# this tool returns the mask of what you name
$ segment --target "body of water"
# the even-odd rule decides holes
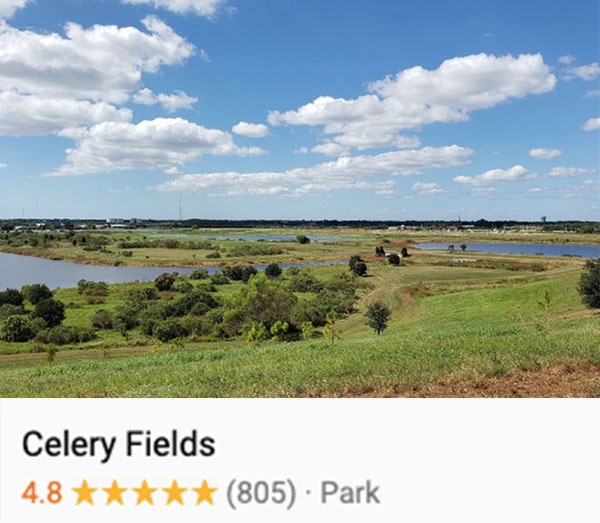
[[[600,258],[600,246],[580,245],[569,245],[515,243],[496,243],[474,242],[472,243],[467,243],[467,251],[474,252],[502,254],[521,254],[530,255],[541,254],[547,256],[560,256],[564,255],[579,256],[583,258]],[[451,243],[424,243],[416,244],[415,247],[427,250],[446,250]],[[460,248],[461,243],[453,243],[456,253],[462,252]]]
[[[91,265],[60,261],[56,261],[28,256],[0,253],[0,290],[11,288],[20,289],[24,284],[43,283],[52,289],[76,287],[79,280],[84,279],[90,281],[103,281],[107,283],[124,283],[138,281],[153,281],[160,273],[177,271],[182,274],[189,274],[198,268],[206,268],[210,274],[220,271],[219,267],[155,267],[113,266]],[[293,266],[304,267],[347,263],[347,259],[330,261],[306,262],[295,264],[279,264],[283,268]],[[259,270],[263,270],[267,265],[253,265]]]
[[[233,234],[227,235],[213,234],[191,233],[187,234],[179,233],[166,233],[164,234],[153,234],[152,237],[159,238],[170,238],[194,240],[199,238],[204,239],[238,240],[257,241],[296,241],[296,236],[290,235]],[[357,241],[357,238],[349,238],[330,236],[309,236],[310,241],[319,243],[330,242]]]

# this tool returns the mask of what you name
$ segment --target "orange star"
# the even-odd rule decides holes
[[[92,493],[99,489],[95,488],[90,488],[88,485],[87,480],[84,479],[80,488],[72,488],[78,495],[78,497],[76,505],[78,505],[85,501],[92,505],[93,505]]]
[[[119,504],[123,505],[122,494],[129,489],[125,488],[120,488],[116,480],[113,480],[112,484],[110,488],[102,488],[108,495],[107,502],[106,504],[108,505],[114,501],[118,502]]]
[[[159,489],[155,488],[150,488],[146,480],[143,480],[141,488],[133,488],[131,489],[138,493],[138,497],[136,505],[140,505],[144,501],[148,502],[151,505],[153,505],[152,493]]]
[[[163,488],[162,490],[168,494],[167,506],[168,505],[175,501],[182,505],[183,505],[182,493],[189,489],[185,488],[180,488],[176,480],[173,480],[170,488]]]
[[[201,502],[206,501],[211,505],[213,505],[212,493],[219,489],[215,488],[209,488],[206,480],[204,480],[201,488],[193,488],[192,490],[198,494],[198,497],[196,505],[199,505]]]

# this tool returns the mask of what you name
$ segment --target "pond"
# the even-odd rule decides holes
[[[157,267],[113,266],[91,265],[60,261],[56,261],[28,256],[0,253],[0,291],[10,287],[20,289],[23,285],[35,283],[43,283],[52,289],[76,287],[79,280],[84,279],[90,281],[103,281],[107,283],[124,283],[138,281],[153,281],[160,273],[177,271],[182,274],[188,274],[199,268],[206,268],[210,274],[220,271],[219,267]],[[347,263],[347,260],[306,262],[293,264],[280,264],[281,269],[292,266],[303,267],[339,264]],[[267,265],[253,265],[259,270],[263,270]]]
[[[596,258],[600,257],[600,246],[584,245],[575,245],[567,244],[563,245],[549,244],[504,243],[496,243],[474,242],[472,243],[467,243],[467,251],[474,252],[501,254],[515,254],[534,255],[539,254],[547,256],[561,256],[565,255],[578,256],[585,258]],[[451,243],[431,242],[433,243],[421,243],[414,246],[420,249],[431,250],[446,250]],[[460,247],[461,243],[454,243],[455,252],[461,252]]]
[[[296,241],[296,236],[292,235],[278,235],[256,234],[227,234],[183,233],[166,233],[162,234],[151,234],[152,237],[184,239],[192,240],[200,238],[205,239],[236,240],[259,241]],[[359,238],[354,238],[318,235],[314,236],[308,235],[310,241],[319,243],[332,242],[357,241]]]

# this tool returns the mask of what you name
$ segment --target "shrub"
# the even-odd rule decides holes
[[[208,270],[204,269],[196,269],[189,275],[190,279],[195,280],[200,280],[208,278],[209,276]]]
[[[174,239],[166,239],[164,243],[165,247],[169,249],[175,249],[179,247],[179,241]]]
[[[226,285],[230,283],[230,281],[228,277],[222,272],[217,272],[211,276],[211,283],[215,285]]]
[[[261,341],[266,341],[269,337],[268,332],[264,324],[260,322],[252,322],[252,323],[247,330],[245,337],[247,341],[255,346],[259,345]]]
[[[52,298],[53,294],[47,286],[43,284],[33,284],[31,285],[26,285],[22,287],[21,291],[24,298],[34,305],[45,299]]]
[[[102,281],[98,282],[92,281],[88,281],[83,279],[78,282],[78,290],[79,294],[84,294],[88,296],[94,295],[95,296],[108,296],[108,287],[107,283]]]
[[[365,276],[367,272],[367,265],[361,257],[357,255],[353,255],[349,261],[349,268],[355,275],[360,276]]]
[[[310,322],[303,322],[301,326],[302,332],[302,338],[306,341],[310,340],[313,337],[314,333],[314,327],[312,323]]]
[[[0,292],[0,305],[8,304],[12,305],[19,306],[19,307],[23,305],[24,301],[23,295],[18,290],[14,289],[8,289]]]
[[[176,279],[176,277],[174,274],[165,272],[160,274],[155,280],[155,284],[156,288],[160,291],[167,291],[171,289]]]
[[[404,258],[410,257],[410,254],[408,252],[406,247],[402,247],[401,252],[401,257]]]
[[[400,264],[400,257],[395,253],[388,255],[388,262],[390,265],[399,266]]]
[[[582,302],[589,307],[594,308],[600,308],[600,258],[593,260],[588,260],[585,265],[586,272],[581,275],[578,288],[580,294],[582,298]]]
[[[30,321],[28,318],[21,316],[11,316],[3,323],[2,329],[3,339],[9,342],[24,342],[33,339],[34,333],[31,327]]]
[[[256,268],[252,266],[240,267],[242,266],[229,266],[222,269],[223,274],[229,279],[235,281],[242,281],[247,283],[252,275],[258,274]]]
[[[292,276],[287,283],[287,288],[293,292],[299,292],[303,293],[308,292],[319,292],[323,287],[323,283],[314,276],[311,272],[304,268],[300,269],[293,267],[294,271],[289,271],[288,274],[292,274]]]
[[[367,320],[367,325],[374,329],[378,336],[387,328],[387,324],[391,315],[391,310],[381,302],[378,301],[373,303],[369,304],[366,314]]]
[[[305,235],[299,235],[296,237],[296,241],[301,244],[308,244],[310,243],[310,239]]]
[[[134,328],[139,322],[138,313],[139,315],[139,307],[133,303],[129,303],[124,305],[117,307],[115,313],[115,319],[114,326],[122,332],[124,332]]]
[[[50,328],[57,326],[65,319],[65,307],[63,303],[57,300],[51,298],[40,301],[36,306],[34,313],[36,317],[42,318]]]
[[[190,282],[186,281],[176,283],[173,287],[174,292],[183,293],[187,293],[193,290],[195,288],[194,287]]]
[[[91,318],[90,322],[93,328],[100,329],[112,329],[114,325],[114,319],[113,315],[109,310],[101,309],[94,314]]]
[[[215,251],[208,253],[206,256],[207,259],[216,259],[221,258],[221,254],[217,251]]]
[[[87,342],[95,338],[97,334],[92,330],[87,328],[61,325],[45,330],[39,332],[36,337],[37,342],[54,344],[57,345],[62,345]]]
[[[22,315],[26,313],[25,309],[21,306],[14,305],[10,304],[5,304],[0,306],[0,320],[5,320],[12,316]]]
[[[158,299],[158,295],[154,287],[144,287],[140,289],[130,289],[127,294],[128,299],[134,302],[144,302]]]
[[[127,250],[123,251],[122,250],[121,255],[124,257],[132,257],[133,255],[133,251]]]
[[[375,250],[375,253],[377,257],[385,257],[386,253],[385,254],[385,249],[381,246],[377,246]]]
[[[186,335],[185,331],[181,325],[174,319],[168,319],[157,323],[154,327],[153,331],[153,335],[158,339],[163,342],[169,341],[176,338],[185,336]]]
[[[278,264],[274,263],[270,263],[265,269],[265,274],[270,277],[272,278],[276,278],[280,276],[282,272],[282,271]]]
[[[278,320],[270,327],[270,332],[273,338],[274,339],[283,340],[288,332],[289,330],[289,325],[287,321]]]

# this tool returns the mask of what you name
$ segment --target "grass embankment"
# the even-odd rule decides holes
[[[106,351],[91,344],[82,350],[60,350],[53,365],[44,364],[43,354],[0,355],[0,396],[198,396],[221,397],[262,396],[407,396],[514,395],[600,396],[600,324],[598,315],[582,307],[576,288],[581,262],[562,260],[545,272],[424,265],[395,268],[379,263],[368,264],[372,276],[365,279],[358,311],[339,322],[343,338],[333,346],[318,338],[307,342],[267,343],[255,349],[242,341],[189,343],[180,351],[151,353],[151,346],[140,337],[137,347],[114,338],[115,346]],[[393,308],[392,323],[380,338],[365,326],[362,312],[373,299],[381,299]],[[547,289],[551,300],[548,311],[543,305],[543,295]],[[69,310],[67,322],[82,322]],[[332,271],[332,267],[313,270]]]

